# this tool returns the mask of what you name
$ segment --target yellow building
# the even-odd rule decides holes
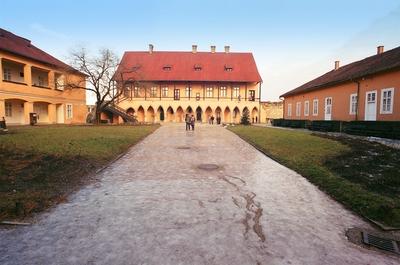
[[[261,102],[261,106],[262,106],[261,110],[262,116],[264,119],[265,120],[261,122],[266,122],[267,124],[271,124],[271,121],[274,119],[279,119],[283,118],[283,103],[282,101],[278,102],[274,102],[268,101],[266,102]]]
[[[192,51],[182,52],[154,51],[153,45],[149,45],[149,51],[141,52],[125,52],[116,76],[122,76],[121,80],[124,80],[124,95],[117,104],[119,108],[136,117],[139,122],[183,122],[186,114],[193,114],[198,122],[208,122],[212,116],[221,123],[239,123],[241,115],[245,110],[249,110],[250,120],[254,123],[264,121],[260,115],[260,93],[262,81],[252,54],[248,53],[234,53],[229,51],[229,46],[225,46],[224,52],[216,52],[215,46],[211,46],[211,52],[198,52],[196,44],[192,46]]]
[[[4,117],[8,125],[18,125],[29,124],[32,113],[36,113],[38,124],[73,123],[85,123],[87,114],[86,99],[86,93],[84,89],[65,89],[64,85],[66,73],[68,73],[68,79],[79,81],[85,80],[85,76],[72,68],[43,51],[32,45],[30,41],[5,30],[0,28],[0,67],[1,71],[0,86],[0,119]],[[71,75],[71,70],[75,73]]]

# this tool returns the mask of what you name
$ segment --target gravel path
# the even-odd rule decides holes
[[[195,132],[185,132],[183,124],[173,124],[164,126],[135,146],[124,156],[98,175],[99,182],[88,186],[71,196],[69,201],[39,216],[33,226],[0,230],[0,264],[202,264],[308,264],[399,264],[399,259],[359,247],[347,241],[345,234],[346,229],[353,226],[369,228],[369,225],[321,192],[304,178],[268,158],[227,130],[221,127],[206,125],[198,125]],[[220,167],[215,170],[198,169],[199,164],[215,164]]]

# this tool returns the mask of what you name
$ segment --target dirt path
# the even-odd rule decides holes
[[[99,183],[86,187],[71,197],[69,201],[40,216],[33,226],[0,230],[0,264],[247,264],[398,264],[399,259],[361,248],[346,241],[345,230],[351,227],[370,227],[366,223],[332,200],[299,175],[269,159],[229,131],[220,127],[205,125],[197,126],[196,132],[186,132],[183,125],[165,125],[134,147],[122,158],[99,174]],[[197,167],[201,164],[214,164],[219,167],[213,170],[212,165],[205,165],[203,170]]]

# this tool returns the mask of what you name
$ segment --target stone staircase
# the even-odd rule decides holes
[[[103,109],[107,111],[108,111],[115,115],[120,116],[124,121],[125,122],[132,123],[136,123],[137,121],[135,117],[128,114],[126,112],[124,109],[114,104],[110,104]]]

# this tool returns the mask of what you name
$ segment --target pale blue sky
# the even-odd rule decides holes
[[[69,51],[75,47],[83,45],[94,51],[101,47],[111,48],[120,56],[127,50],[147,50],[149,43],[155,44],[155,50],[190,50],[192,44],[197,44],[200,50],[208,51],[210,45],[217,45],[217,50],[222,51],[224,45],[230,45],[232,51],[252,51],[264,82],[262,96],[263,100],[278,100],[279,95],[332,69],[335,60],[340,60],[342,65],[375,54],[377,45],[384,45],[386,50],[400,46],[400,0],[394,0],[343,0],[329,1],[315,0],[291,1],[287,0],[273,1],[216,1],[180,1],[176,0],[128,1],[115,0],[111,1],[21,0],[1,0],[0,27],[32,40],[34,44],[62,60],[67,61]]]

